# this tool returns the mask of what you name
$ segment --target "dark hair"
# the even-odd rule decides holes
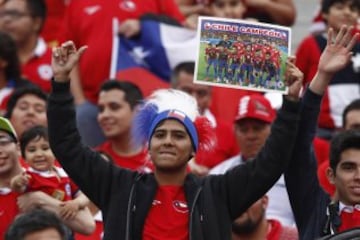
[[[345,151],[352,148],[360,150],[360,131],[356,130],[346,130],[335,135],[331,141],[330,150],[330,166],[334,172],[335,174],[336,172],[336,168],[339,162],[340,162],[341,154]]]
[[[106,81],[101,85],[100,92],[105,90],[105,92],[116,89],[123,91],[125,94],[125,101],[129,103],[129,104],[132,110],[133,109],[139,104],[140,104],[143,99],[143,95],[139,87],[136,85],[130,82],[126,81],[122,81],[113,79],[110,79]]]
[[[40,26],[39,33],[41,31],[46,19],[47,9],[46,4],[44,0],[27,0],[27,6],[29,11],[32,16],[36,18],[37,17],[41,19],[42,21],[41,28]]]
[[[359,12],[360,8],[360,1],[358,0],[322,0],[321,9],[321,13],[328,13],[331,6],[332,6],[337,3],[343,3],[350,2],[351,6],[351,7],[356,8]]]
[[[27,130],[23,132],[23,133],[20,138],[20,145],[21,153],[23,158],[26,159],[26,156],[25,151],[26,147],[29,143],[31,141],[35,139],[40,139],[42,138],[46,140],[47,141],[49,140],[48,135],[48,130],[46,127],[42,126],[34,126]]]
[[[9,98],[6,108],[6,110],[5,117],[9,119],[10,119],[14,108],[20,98],[24,97],[23,96],[28,94],[33,95],[43,100],[44,100],[45,103],[47,103],[47,94],[38,87],[36,86],[26,86],[19,88],[14,91]]]
[[[14,222],[10,225],[5,235],[5,240],[22,240],[29,234],[40,231],[48,229],[55,229],[60,235],[62,240],[66,240],[66,234],[65,227],[61,220],[53,213],[42,209],[35,209],[30,212],[22,214],[15,218]]]
[[[195,70],[195,63],[193,62],[182,62],[177,65],[172,72],[171,82],[171,86],[174,88],[176,88],[178,84],[178,76],[180,72],[185,72],[185,73],[193,75]]]
[[[16,81],[20,79],[21,73],[20,63],[18,58],[16,45],[13,39],[7,33],[0,31],[0,58],[6,61],[7,65],[5,71],[5,76],[7,81],[12,80]]]
[[[356,99],[351,102],[351,103],[346,106],[342,114],[342,127],[345,128],[346,124],[346,118],[348,113],[355,110],[360,110],[360,99]]]

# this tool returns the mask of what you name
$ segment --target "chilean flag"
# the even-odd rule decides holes
[[[168,88],[172,71],[179,63],[189,61],[195,61],[196,55],[195,53],[197,45],[196,38],[196,32],[182,27],[170,25],[153,20],[141,20],[141,28],[139,37],[130,38],[126,38],[117,34],[118,23],[114,19],[114,35],[110,77],[118,79],[130,81],[138,85],[146,96],[150,94],[153,90],[161,88]]]

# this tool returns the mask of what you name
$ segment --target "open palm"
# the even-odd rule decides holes
[[[355,44],[358,38],[358,34],[351,36],[352,28],[350,27],[343,26],[333,41],[333,31],[331,28],[328,32],[328,40],[326,48],[324,50],[320,59],[318,69],[325,72],[330,73],[334,73],[344,68],[348,63],[351,57],[352,53],[351,51]]]

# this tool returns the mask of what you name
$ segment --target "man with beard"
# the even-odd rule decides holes
[[[283,226],[278,220],[272,219],[266,219],[265,213],[268,205],[268,197],[265,195],[252,205],[249,209],[233,222],[232,227],[232,240],[255,240],[259,239],[274,240],[297,240],[298,238],[297,231],[295,227]]]

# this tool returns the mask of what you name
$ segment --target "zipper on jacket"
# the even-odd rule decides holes
[[[130,218],[131,212],[131,208],[132,200],[135,188],[136,183],[134,183],[131,188],[127,209],[126,226],[125,240],[130,240],[130,222],[131,216]],[[134,208],[135,210],[135,206],[134,204]]]
[[[195,208],[196,203],[198,198],[199,198],[200,192],[202,191],[202,187],[199,187],[197,190],[196,194],[195,195],[192,207],[190,213],[190,225],[189,236],[189,240],[192,240],[193,219],[193,215]],[[202,213],[200,213],[200,220],[202,223],[203,218]]]
[[[128,204],[127,207],[126,227],[125,238],[125,240],[130,240],[130,227],[131,213],[136,211],[136,207],[135,203],[131,209],[131,205],[133,202],[133,198],[136,184],[143,175],[141,172],[135,179],[130,191]]]

